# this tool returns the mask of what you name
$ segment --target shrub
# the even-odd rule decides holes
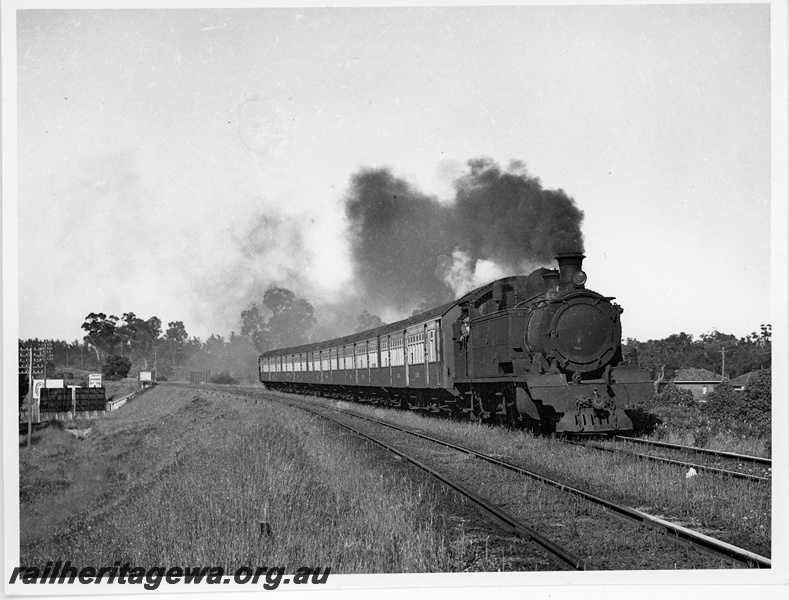
[[[627,415],[631,420],[633,424],[633,435],[638,436],[653,434],[659,426],[663,423],[662,419],[657,415],[651,412],[643,405],[637,405],[625,410]]]
[[[707,402],[702,408],[702,412],[721,426],[741,434],[754,434],[762,436],[769,436],[771,421],[771,370],[767,369],[754,376],[743,391],[736,391],[726,382],[716,387],[715,391],[708,395]]]
[[[672,383],[670,383],[656,396],[656,400],[659,404],[685,406],[691,407],[696,405],[696,401],[693,395],[689,390],[679,388]]]
[[[116,381],[125,378],[131,369],[131,362],[128,357],[114,356],[109,356],[102,369],[102,371],[106,379]]]
[[[219,373],[215,375],[210,378],[211,383],[218,384],[234,384],[238,383],[237,379],[232,376],[228,371],[224,371],[226,372]]]
[[[634,431],[653,436],[657,439],[669,439],[678,436],[695,435],[695,431],[707,426],[710,422],[701,413],[700,407],[690,391],[679,388],[672,384],[668,384],[660,392],[655,394],[651,402],[635,407],[632,414],[628,413],[634,424]]]

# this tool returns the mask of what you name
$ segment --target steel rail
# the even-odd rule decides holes
[[[695,452],[701,454],[708,454],[736,460],[743,462],[749,462],[771,466],[771,459],[762,457],[758,457],[708,449],[662,442],[622,436],[614,436],[615,439],[641,444]]]
[[[609,447],[591,443],[577,442],[565,439],[565,443],[577,446],[588,447],[597,450],[625,454],[644,459],[684,467],[688,467],[734,478],[750,480],[762,482],[770,482],[770,478],[764,477],[743,472],[726,470],[710,466],[676,460],[658,456],[643,454],[619,448]]]
[[[519,473],[546,484],[576,495],[610,510],[614,514],[639,524],[649,529],[671,535],[684,542],[714,555],[726,557],[755,568],[771,568],[771,559],[665,520],[629,507],[617,504],[595,495],[543,476],[513,464],[459,445],[448,442],[411,430],[354,413],[330,407],[322,407],[330,410],[339,412],[404,432],[471,455],[506,469]],[[298,407],[327,419],[331,419],[297,403],[290,403],[278,398],[273,398],[286,405]],[[242,390],[248,395],[257,395],[251,390]],[[334,421],[346,428],[354,429],[347,425]],[[372,440],[382,445],[378,440]]]
[[[364,433],[349,425],[319,412],[310,407],[306,407],[297,402],[293,403],[281,399],[275,398],[275,400],[289,406],[301,409],[341,426],[397,455],[431,475],[446,485],[468,498],[493,520],[506,529],[527,540],[533,541],[560,561],[563,566],[576,570],[589,570],[593,568],[591,564],[555,543],[527,525],[523,524],[508,513],[472,491],[444,476],[435,470],[398,449],[374,437]]]
[[[469,454],[493,464],[529,477],[543,483],[573,494],[610,510],[615,514],[642,525],[648,529],[653,529],[675,537],[686,543],[718,556],[722,556],[758,568],[771,568],[771,559],[703,534],[682,526],[626,506],[620,505],[590,493],[551,479],[518,466],[466,447],[442,440],[405,428],[351,412],[329,407],[324,407],[329,409],[369,421]]]

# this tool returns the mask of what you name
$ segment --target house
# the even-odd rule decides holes
[[[705,369],[692,368],[680,370],[676,373],[673,382],[676,387],[689,390],[697,400],[703,400],[707,394],[711,393],[722,381],[722,377]]]
[[[752,371],[736,378],[731,380],[730,383],[735,391],[743,391],[753,377],[757,375],[761,371]]]

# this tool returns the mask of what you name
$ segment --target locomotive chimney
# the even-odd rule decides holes
[[[585,257],[582,253],[576,252],[571,253],[563,253],[556,256],[555,258],[559,266],[559,286],[561,290],[566,290],[575,287],[582,287],[586,279],[585,275],[577,281],[574,282],[573,275],[578,272],[583,273],[582,268],[582,264]]]

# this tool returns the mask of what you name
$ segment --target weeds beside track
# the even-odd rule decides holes
[[[601,452],[591,453],[586,449],[568,445],[558,439],[545,438],[509,429],[428,417],[414,412],[385,409],[362,404],[352,404],[309,396],[309,404],[352,408],[357,413],[373,416],[384,421],[427,432],[432,436],[502,458],[545,477],[564,482],[573,487],[590,491],[606,499],[635,509],[765,557],[771,555],[771,487],[740,480],[725,481],[719,477],[701,474],[690,479],[686,478],[687,468],[644,461],[635,461],[630,457]],[[246,388],[241,391],[260,395],[261,388]],[[289,398],[298,396],[267,392]]]
[[[619,516],[643,526],[650,530],[657,530],[696,548],[726,559],[730,559],[750,567],[770,568],[772,562],[764,557],[686,528],[631,508],[614,503],[589,493],[539,475],[491,456],[460,445],[450,443],[424,434],[351,412],[330,408],[331,410],[386,427],[468,454],[503,468],[532,478],[540,482],[568,492],[604,508]],[[286,402],[316,414],[322,414],[300,403]],[[354,430],[361,435],[373,439],[370,435]],[[349,426],[334,419],[330,419],[345,427]],[[328,419],[327,415],[320,415]]]
[[[639,459],[648,460],[689,469],[688,473],[694,475],[701,471],[727,477],[755,482],[769,483],[771,474],[770,470],[755,467],[750,463],[744,465],[742,461],[734,462],[712,461],[703,463],[686,460],[680,460],[680,456],[668,456],[654,452],[647,454],[635,451],[633,444],[603,441],[603,443],[581,442],[570,440],[565,440],[566,443],[595,450],[617,453]],[[697,448],[686,448],[691,452],[708,452],[712,455],[719,455],[724,453]],[[644,443],[658,448],[667,445],[643,440]],[[643,441],[635,438],[618,438],[634,442]],[[769,459],[761,459],[770,464]],[[742,457],[750,459],[754,457]],[[689,470],[693,469],[695,473]]]

